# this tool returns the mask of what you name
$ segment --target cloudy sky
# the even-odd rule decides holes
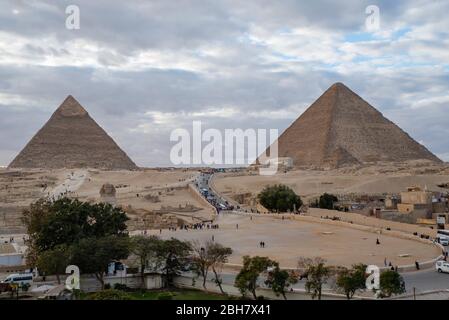
[[[7,165],[44,123],[69,93],[75,96],[101,126],[107,131],[139,166],[170,165],[170,132],[176,128],[191,128],[193,120],[202,120],[204,128],[277,128],[282,131],[334,82],[343,82],[442,159],[449,160],[449,11],[449,1],[365,1],[361,0],[343,1],[262,1],[113,1],[109,0],[59,1],[0,0],[0,165]],[[66,6],[74,4],[80,8],[80,30],[66,29]],[[365,8],[374,4],[380,8],[380,26],[378,30],[367,29]]]

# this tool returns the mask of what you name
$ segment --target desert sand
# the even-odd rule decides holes
[[[77,197],[83,201],[101,202],[100,191],[103,184],[109,183],[115,186],[116,192],[115,204],[120,205],[128,212],[131,219],[130,224],[131,229],[138,227],[143,223],[147,228],[165,226],[169,224],[177,224],[179,219],[194,222],[213,219],[215,211],[188,186],[198,174],[197,170],[175,169],[144,169],[136,171],[105,171],[93,169],[73,170],[64,169],[52,170],[29,169],[25,170],[13,169],[0,169],[0,233],[20,233],[24,231],[20,221],[21,211],[31,203],[43,197],[57,197],[65,194],[70,197]],[[137,221],[145,216],[150,216],[144,221]]]
[[[280,262],[281,266],[289,268],[296,268],[299,257],[323,257],[329,264],[347,266],[360,262],[384,266],[384,259],[396,266],[413,264],[415,260],[422,261],[430,260],[440,255],[440,249],[433,245],[374,232],[368,232],[348,227],[290,219],[288,214],[283,221],[280,216],[274,217],[261,214],[248,215],[224,213],[219,215],[215,222],[219,224],[219,229],[188,230],[181,230],[173,231],[163,230],[161,234],[157,230],[151,233],[167,238],[173,237],[201,243],[211,240],[213,235],[215,241],[232,248],[234,252],[228,262],[232,264],[242,264],[242,255],[253,255],[267,256]],[[259,242],[263,240],[266,244],[265,248],[260,248]],[[376,239],[380,239],[380,245],[376,245]],[[401,258],[400,255],[407,255]]]
[[[448,189],[437,187],[440,183],[449,182],[449,169],[445,166],[425,166],[418,163],[413,164],[404,164],[367,167],[358,168],[354,167],[343,168],[334,170],[295,170],[286,172],[279,170],[277,174],[272,176],[264,176],[253,173],[235,174],[216,174],[212,182],[213,187],[222,194],[232,199],[238,194],[250,193],[255,197],[266,185],[285,184],[289,186],[299,195],[305,199],[313,198],[326,192],[338,195],[349,194],[376,194],[399,193],[414,185],[428,188],[428,190],[445,192],[449,191]]]

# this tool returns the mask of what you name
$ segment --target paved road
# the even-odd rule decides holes
[[[413,289],[414,287],[417,293],[434,290],[442,290],[449,289],[449,274],[445,273],[438,273],[434,268],[420,271],[403,273],[402,275],[404,279],[407,293],[413,293]],[[213,195],[217,202],[225,204],[225,200],[222,199],[220,195],[214,194],[208,184],[212,175],[201,174],[198,181],[199,188],[207,189],[209,193]],[[235,279],[235,274],[229,274],[223,274],[223,281],[229,284],[233,284]],[[292,287],[304,289],[304,281],[300,281]]]
[[[200,192],[206,199],[209,203],[210,203],[220,211],[223,210],[227,210],[231,209],[231,207],[225,199],[224,199],[219,195],[214,193],[212,189],[210,188],[209,183],[212,174],[208,174],[202,173],[197,177],[196,182],[197,187]]]
[[[427,291],[442,290],[449,290],[449,274],[441,274],[433,270],[424,270],[426,271],[411,272],[402,274],[403,277],[406,284],[406,294],[412,294],[414,286],[416,289],[416,294],[419,295],[419,294]],[[418,299],[447,300],[449,296],[449,293],[435,293],[416,298]],[[236,273],[222,273],[223,284],[233,285],[236,277]],[[305,289],[305,281],[303,280],[292,286],[295,289]],[[322,290],[325,291],[334,292],[329,285],[325,285]],[[264,288],[263,279],[259,279],[258,284]],[[213,275],[209,273],[208,279],[213,280]],[[189,276],[194,276],[191,274],[185,274]]]
[[[415,286],[417,292],[420,292],[432,290],[449,289],[449,273],[439,273],[434,269],[429,269],[427,270],[404,273],[402,275],[404,279],[406,285],[406,289],[408,293],[412,293]]]

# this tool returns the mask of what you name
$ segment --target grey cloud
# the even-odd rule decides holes
[[[421,1],[349,1],[344,3],[333,1],[243,1],[219,1],[209,2],[187,1],[10,1],[0,3],[0,32],[30,39],[55,37],[59,43],[27,43],[20,54],[30,60],[29,64],[0,64],[0,94],[20,97],[25,102],[21,104],[0,101],[0,164],[7,164],[41,126],[68,94],[74,95],[130,156],[140,165],[169,165],[169,134],[173,127],[190,128],[193,118],[202,120],[206,128],[277,128],[282,131],[333,82],[342,81],[418,140],[423,141],[434,153],[449,154],[447,103],[431,103],[422,108],[411,109],[413,102],[428,97],[445,95],[449,90],[447,61],[434,55],[428,68],[414,65],[413,46],[418,43],[428,52],[441,49],[444,36],[434,30],[434,17],[441,18],[443,6],[431,6]],[[264,57],[274,55],[272,48],[242,40],[254,26],[275,35],[282,30],[307,27],[317,33],[317,43],[321,34],[335,34],[339,36],[364,30],[364,8],[369,4],[380,5],[382,24],[387,26],[429,27],[428,34],[437,40],[413,40],[362,45],[390,58],[405,59],[410,66],[392,66],[392,71],[370,62],[366,64],[342,60],[336,65],[328,65],[328,61],[288,61],[281,58],[268,60]],[[79,39],[99,43],[98,66],[43,66],[32,62],[47,57],[65,57],[70,61],[75,58],[66,44]],[[128,70],[120,67],[141,52],[148,49],[155,50],[161,54],[182,54],[180,59],[191,57],[205,69],[188,70],[169,65]],[[65,29],[64,7],[69,4],[78,4],[81,9],[81,30],[73,31]],[[190,116],[195,112],[204,112],[210,109],[233,108],[239,112],[237,117],[214,116],[210,117]],[[174,114],[172,121],[167,124],[159,124],[151,112]],[[341,56],[339,41],[328,45]],[[218,55],[203,55],[202,49],[218,50]],[[310,58],[307,48],[299,48],[302,56]],[[427,14],[414,14],[412,8],[421,10]],[[136,130],[140,125],[146,126],[147,130]],[[18,15],[11,14],[13,9],[21,11]]]

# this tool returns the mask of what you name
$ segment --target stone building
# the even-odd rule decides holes
[[[423,190],[419,187],[414,186],[407,188],[406,192],[401,192],[401,203],[397,203],[397,208],[399,213],[409,214],[413,213],[417,218],[431,218],[432,212],[432,192],[426,190]]]

